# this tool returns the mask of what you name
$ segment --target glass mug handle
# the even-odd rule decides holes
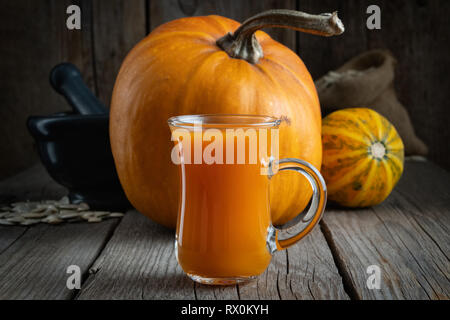
[[[319,171],[313,166],[307,162],[296,158],[284,158],[276,162],[279,166],[278,171],[284,171],[288,170],[298,172],[307,178],[313,190],[313,193],[310,207],[305,215],[300,214],[288,223],[293,225],[285,230],[276,228],[272,225],[269,229],[267,240],[267,245],[272,254],[277,251],[283,250],[296,243],[309,233],[310,233],[320,220],[323,214],[326,205],[327,191],[325,182]],[[273,177],[273,161],[269,166],[269,177]],[[286,236],[286,239],[279,239],[279,236]]]

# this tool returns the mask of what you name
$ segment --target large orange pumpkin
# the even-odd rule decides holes
[[[290,10],[272,10],[253,17],[240,26],[238,22],[219,16],[192,17],[180,19],[161,25],[134,47],[123,62],[113,90],[110,118],[110,133],[112,150],[121,183],[128,198],[137,210],[164,225],[175,228],[177,215],[179,176],[177,166],[171,163],[170,153],[172,146],[167,119],[173,115],[215,113],[272,115],[283,119],[280,129],[280,157],[295,157],[303,159],[319,168],[321,164],[321,117],[319,103],[314,84],[308,71],[300,58],[288,48],[273,40],[266,33],[256,30],[269,26],[287,27],[322,35],[331,35],[343,32],[343,27],[336,14],[314,16]],[[274,179],[271,188],[271,205],[274,224],[283,224],[298,214],[308,203],[311,193],[308,182],[293,174],[283,173]]]

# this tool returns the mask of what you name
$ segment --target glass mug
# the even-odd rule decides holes
[[[267,116],[241,115],[188,115],[173,117],[168,120],[175,146],[172,152],[172,160],[180,166],[181,187],[175,245],[177,259],[184,272],[194,281],[206,284],[233,284],[255,278],[267,269],[273,253],[291,246],[308,234],[321,219],[326,203],[326,185],[318,170],[305,161],[293,158],[277,159],[277,151],[279,119]],[[307,178],[313,188],[313,195],[309,209],[305,215],[299,215],[291,221],[289,229],[276,229],[271,222],[269,199],[269,179],[276,173],[274,169],[281,171],[292,170],[300,173]],[[257,157],[251,146],[250,137],[258,145]],[[211,147],[211,141],[217,141],[221,134],[222,143],[217,144],[215,149]],[[214,159],[203,159],[206,153]],[[265,143],[265,154],[261,143]],[[244,157],[241,153],[244,145]]]

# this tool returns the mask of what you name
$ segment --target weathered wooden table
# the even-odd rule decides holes
[[[69,223],[60,225],[0,226],[0,299],[449,299],[450,295],[450,208],[450,174],[432,163],[407,161],[403,177],[391,196],[382,205],[362,210],[327,209],[320,226],[300,243],[283,252],[276,253],[268,270],[256,280],[247,284],[224,287],[213,287],[196,284],[183,275],[174,255],[173,232],[158,225],[135,211],[130,211],[121,219],[112,219],[97,223]],[[42,167],[38,165],[20,174],[0,183],[0,200],[19,200],[58,199],[66,193],[65,189],[54,183]],[[83,274],[81,290],[70,290],[66,287],[67,267],[73,264],[79,266]],[[379,266],[381,273],[381,289],[367,288],[367,268],[372,265]]]

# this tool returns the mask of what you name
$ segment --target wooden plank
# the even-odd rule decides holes
[[[304,62],[314,79],[317,79],[331,70],[335,69],[354,56],[366,50],[366,45],[365,22],[366,16],[365,11],[368,5],[364,6],[364,1],[346,1],[324,0],[319,1],[313,0],[299,0],[298,10],[316,14],[337,11],[340,18],[343,22],[345,27],[345,33],[339,36],[327,38],[298,32],[297,37],[297,52]]]
[[[415,220],[423,230],[436,244],[448,260],[450,257],[450,174],[445,170],[430,162],[412,162],[407,162],[407,164],[404,175],[396,189],[397,192],[408,201],[408,205],[405,209],[410,212],[410,217]]]
[[[66,273],[68,265],[79,265],[82,275],[85,275],[89,267],[102,249],[109,234],[117,224],[117,220],[108,220],[100,223],[87,224],[83,223],[75,223],[56,226],[48,225],[39,225],[28,228],[24,234],[0,254],[0,299],[70,299],[76,293],[66,287],[66,282],[69,275]]]
[[[95,62],[93,58],[94,47],[93,36],[93,24],[92,1],[88,0],[75,0],[77,1],[65,0],[61,1],[57,0],[53,5],[53,10],[50,16],[53,21],[55,28],[47,31],[53,32],[59,44],[58,50],[54,50],[58,55],[54,61],[52,61],[53,65],[63,62],[70,62],[77,66],[81,72],[83,79],[89,88],[96,93]],[[69,15],[66,12],[66,8],[72,4],[80,6],[81,12],[81,29],[68,30],[66,26],[66,20]],[[52,91],[52,94],[58,96],[60,105],[59,107],[68,105],[63,98]],[[50,73],[50,68],[46,72]]]
[[[447,17],[450,10],[450,1],[417,1],[399,0],[395,1],[384,0],[368,1],[380,6],[382,14],[382,30],[371,31],[367,30],[369,48],[386,48],[392,51],[397,60],[395,84],[399,98],[408,111],[418,136],[424,141],[429,148],[429,158],[450,170],[450,150],[449,146],[450,134],[448,127],[448,122],[450,118],[450,108],[448,108],[448,93],[446,88],[450,88],[450,65],[448,57],[450,46],[450,30]]]
[[[68,276],[66,270],[68,266],[74,264],[79,266],[83,276],[98,255],[118,221],[113,219],[101,223],[89,224],[85,223],[67,224],[57,226],[40,224],[31,227],[13,226],[0,226],[0,299],[70,299],[76,293],[66,288],[66,280]],[[0,198],[17,201],[22,200],[58,199],[68,192],[52,180],[41,165],[37,165],[16,176],[0,182]]]
[[[316,228],[312,233],[305,238],[299,243],[284,251],[275,253],[274,257],[271,264],[266,272],[253,282],[239,286],[240,299],[274,299],[291,300],[296,299],[301,300],[340,299],[349,299],[348,295],[344,291],[342,279],[338,272],[329,248],[320,229]]]
[[[89,19],[88,11],[84,10],[87,1],[53,0],[41,2],[22,0],[15,1],[1,1],[0,6],[0,34],[2,38],[0,68],[0,117],[2,124],[0,131],[0,179],[11,176],[36,162],[38,158],[34,148],[34,143],[26,128],[25,123],[28,116],[33,115],[44,115],[69,110],[69,106],[60,95],[54,92],[48,81],[49,73],[52,67],[61,62],[66,61],[76,64],[81,70],[89,85],[93,85],[92,70],[92,62]],[[66,26],[66,8],[71,4],[79,4],[82,9],[82,30],[68,30]]]
[[[96,80],[97,95],[102,102],[109,107],[114,83],[122,62],[129,51],[135,45],[146,35],[146,9],[145,0],[98,0],[91,2],[93,19],[92,23],[93,55]]]
[[[80,69],[87,84],[108,107],[115,78],[123,59],[132,46],[145,36],[145,0],[128,1],[124,0],[108,1],[72,0],[51,0],[40,3],[22,0],[11,2],[0,2],[0,9],[2,44],[0,48],[0,72],[2,76],[0,80],[0,117],[3,121],[0,131],[0,153],[6,156],[0,157],[0,178],[11,176],[36,162],[38,158],[34,148],[34,143],[25,126],[28,115],[45,115],[71,109],[64,99],[52,89],[48,81],[49,71],[57,64],[63,62],[72,62]],[[67,8],[71,4],[79,5],[81,9],[81,30],[68,30],[66,26]]]
[[[174,235],[172,231],[158,225],[136,211],[130,211],[125,216],[100,256],[89,271],[89,276],[77,299],[195,299],[194,284],[183,275],[174,255]]]
[[[176,260],[174,249],[174,232],[159,225],[135,211],[131,211],[125,216],[102,254],[90,270],[90,274],[85,286],[83,286],[78,299],[238,299],[236,287],[210,287],[196,284],[186,277]]]
[[[101,255],[91,269],[89,277],[80,292],[79,299],[240,299],[316,299],[325,298],[348,299],[343,289],[342,280],[338,273],[327,245],[319,229],[297,246],[289,250],[289,263],[285,251],[276,254],[268,270],[256,280],[245,285],[222,287],[195,284],[184,275],[176,260],[173,243],[174,239],[173,231],[165,229],[135,211],[131,211],[126,215]]]
[[[151,0],[149,8],[150,29],[153,29],[163,23],[176,19],[188,16],[219,15],[233,19],[237,21],[242,22],[253,15],[269,9],[296,9],[296,0],[286,0],[276,1],[272,0],[256,1],[255,0],[249,1],[232,0],[206,1],[174,0]],[[296,47],[296,40],[295,31],[292,30],[268,28],[263,30],[270,34],[275,39],[295,51]]]
[[[26,227],[18,226],[0,226],[0,255],[6,250],[19,238],[24,234],[27,228]]]
[[[233,286],[211,286],[195,283],[194,282],[195,295],[196,299],[201,300],[240,300],[239,291],[239,285]]]
[[[450,175],[441,169],[437,169],[428,163],[418,164],[408,162],[401,182],[391,196],[383,203],[372,208],[347,211],[335,209],[326,214],[322,223],[325,234],[334,252],[335,257],[343,275],[345,284],[351,288],[352,297],[359,299],[450,299],[450,269],[448,245],[450,238],[449,234],[450,194]],[[369,290],[365,284],[369,275],[365,272],[370,265],[379,265],[382,277],[380,290]],[[439,181],[439,191],[435,192],[430,187],[434,180]],[[409,197],[404,195],[410,193]]]

